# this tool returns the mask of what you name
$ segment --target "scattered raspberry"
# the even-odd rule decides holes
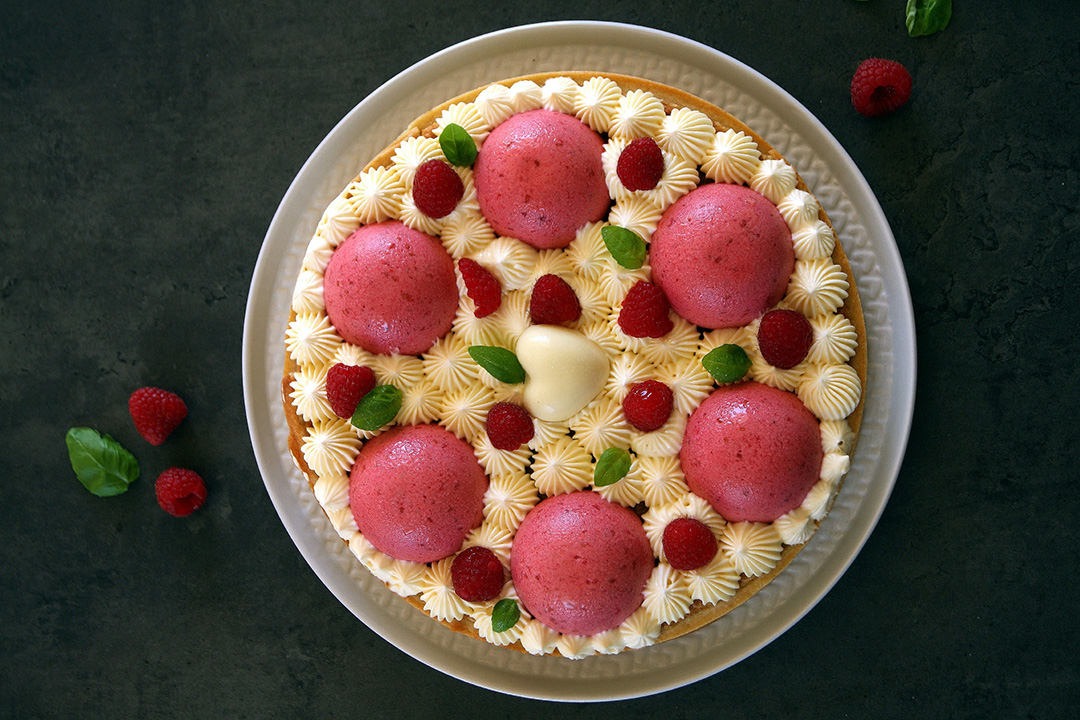
[[[464,194],[464,186],[462,180],[452,166],[440,159],[431,159],[420,165],[416,171],[413,183],[413,198],[418,209],[427,216],[437,219],[451,214]]]
[[[501,306],[501,286],[498,280],[486,268],[470,258],[463,258],[458,261],[458,268],[464,280],[468,297],[474,302],[475,308],[474,315],[478,318],[483,318],[495,312]]]
[[[911,75],[903,65],[894,61],[878,58],[872,58],[863,61],[856,70],[851,82],[851,98],[855,109],[864,116],[870,117],[890,113],[907,103],[911,95],[912,83]]]
[[[783,369],[790,369],[802,362],[809,350],[813,340],[813,329],[806,317],[795,310],[773,310],[766,313],[761,319],[758,331],[758,344],[763,358],[773,366]]]
[[[617,174],[624,187],[632,191],[645,191],[654,189],[663,175],[664,161],[661,150],[653,138],[644,137],[633,140],[622,152],[619,157],[616,168]]]
[[[483,602],[493,599],[501,592],[505,579],[504,569],[501,562],[491,549],[479,546],[471,546],[457,555],[451,563],[451,578],[454,589],[458,596],[469,602]]]
[[[708,564],[716,554],[717,542],[711,530],[702,522],[694,518],[682,517],[674,520],[665,527],[662,538],[664,553],[668,562],[674,569],[682,571],[696,570]]]
[[[554,274],[546,274],[539,278],[534,285],[531,296],[529,309],[531,319],[534,324],[557,324],[570,323],[580,319],[581,309],[579,301],[574,291],[566,281]]]
[[[527,410],[516,404],[505,402],[498,402],[493,405],[489,411],[486,420],[486,428],[493,446],[501,450],[511,451],[516,450],[523,444],[532,439],[534,432],[533,420]]]
[[[373,389],[376,383],[374,373],[371,368],[364,366],[355,366],[342,363],[337,363],[330,368],[327,374],[326,387],[326,395],[332,410],[340,418],[351,418],[360,400]]]
[[[672,390],[664,383],[654,380],[647,380],[632,386],[622,402],[625,417],[629,423],[639,430],[647,433],[658,429],[666,423],[672,411],[674,399]]]
[[[659,287],[645,281],[638,281],[629,291],[624,299],[618,320],[619,326],[626,335],[641,338],[647,337],[658,338],[663,336],[673,328],[673,323],[668,314],[669,306],[667,298]]]
[[[133,392],[129,399],[129,411],[139,434],[152,445],[160,446],[187,415],[186,405],[179,396],[171,392],[153,387],[143,387]]]
[[[155,483],[155,493],[159,504],[163,510],[176,517],[183,517],[189,515],[202,506],[206,498],[206,488],[202,478],[192,470],[175,467],[166,470],[159,475]]]

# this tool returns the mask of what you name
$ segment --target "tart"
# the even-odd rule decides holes
[[[721,618],[775,578],[810,540],[839,492],[858,435],[866,377],[865,331],[853,274],[826,214],[793,167],[754,131],[721,109],[675,88],[628,76],[574,71],[502,80],[448,101],[416,119],[345,188],[326,210],[307,249],[290,308],[282,389],[291,455],[336,530],[362,564],[402,598],[452,630],[519,651],[572,658],[620,652],[674,639]],[[328,399],[327,371],[336,364],[368,366],[399,403],[389,417],[339,418]],[[491,551],[505,574],[498,594],[467,601],[454,591],[454,560],[475,545]],[[506,448],[487,421],[497,403],[527,411],[532,436]],[[693,536],[706,544],[689,553],[665,529],[695,520]],[[497,283],[497,302],[481,301],[470,284],[476,269]],[[430,189],[426,164],[433,163],[451,181]],[[710,545],[700,564],[687,570],[683,558]],[[516,359],[520,377],[505,374],[505,355]],[[657,410],[658,425],[637,418]]]

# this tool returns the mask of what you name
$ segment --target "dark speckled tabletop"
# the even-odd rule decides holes
[[[110,1],[88,4],[42,1],[0,5],[0,621],[0,718],[103,717],[578,717],[614,708],[624,717],[1075,717],[1080,704],[1077,425],[1080,309],[1080,4],[958,0],[950,26],[929,38],[907,36],[903,0],[692,4],[569,1],[437,3],[222,3]],[[558,18],[611,20],[659,28],[712,46],[768,76],[816,115],[858,164],[892,226],[911,286],[918,340],[917,402],[907,455],[883,517],[852,566],[818,605],[781,637],[739,664],[691,686],[605,708],[526,701],[465,684],[411,659],[369,630],[328,592],[291,542],[262,484],[248,435],[241,381],[242,322],[256,257],[274,211],[305,159],[337,121],[372,90],[429,54],[484,32]],[[125,495],[104,499],[89,495],[75,479],[64,448],[65,431],[80,424],[109,433],[135,453],[144,473]],[[869,55],[893,58],[910,68],[916,85],[908,106],[871,121],[853,112],[847,87],[856,64]],[[190,417],[164,445],[154,449],[137,436],[126,410],[127,395],[146,383],[176,389],[188,402]],[[178,521],[159,510],[152,479],[169,464],[191,466],[206,477],[210,499],[194,516]]]

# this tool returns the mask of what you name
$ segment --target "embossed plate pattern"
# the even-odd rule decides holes
[[[825,128],[787,93],[753,70],[718,51],[678,36],[632,25],[589,22],[558,22],[518,27],[482,36],[444,50],[400,73],[362,101],[327,135],[298,173],[271,222],[254,271],[245,320],[243,354],[245,396],[251,440],[265,485],[289,534],[317,575],[343,604],[380,636],[425,664],[470,683],[513,695],[567,701],[595,701],[631,698],[669,690],[712,675],[752,654],[788,629],[828,591],[854,559],[879,518],[896,479],[907,440],[914,400],[915,350],[913,313],[904,270],[887,221],[858,168]],[[407,122],[447,99],[490,82],[527,73],[585,68],[636,75],[681,88],[724,108],[752,127],[794,164],[831,217],[856,275],[868,334],[868,389],[860,439],[846,482],[833,509],[809,545],[778,578],[741,607],[698,632],[647,649],[574,661],[535,657],[502,649],[453,633],[393,595],[357,562],[326,520],[285,446],[288,432],[279,400],[279,382],[284,359],[283,339],[292,289],[307,245],[326,206],[371,157],[394,139]]]

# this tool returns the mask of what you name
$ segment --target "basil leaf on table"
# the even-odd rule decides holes
[[[905,20],[909,36],[915,37],[929,35],[944,29],[948,24],[951,18],[951,0],[907,0]]]
[[[92,494],[102,497],[114,496],[126,492],[129,485],[139,477],[140,469],[137,461],[133,455],[107,434],[102,435],[92,428],[84,427],[75,427],[68,430],[65,440],[71,464],[79,480]]]

